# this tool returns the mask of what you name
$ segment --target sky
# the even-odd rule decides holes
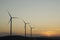
[[[8,21],[9,23],[9,18],[10,18],[8,14],[8,10],[13,17],[18,17],[18,19],[13,19],[13,33],[20,34],[24,34],[24,24],[22,20],[26,20],[25,21],[30,23],[33,28],[34,26],[33,33],[34,34],[38,34],[47,36],[54,35],[60,35],[60,0],[0,0],[0,33],[9,33],[9,25]],[[27,27],[27,34],[30,34],[30,28],[28,24]]]

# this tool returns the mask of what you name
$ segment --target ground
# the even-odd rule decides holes
[[[26,37],[23,36],[20,36],[14,35],[16,36],[8,36],[0,37],[0,40],[60,40],[60,37],[31,37],[33,38],[29,37],[24,38]]]

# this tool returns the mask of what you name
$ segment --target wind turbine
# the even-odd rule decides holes
[[[12,36],[12,19],[18,18],[16,17],[12,17],[10,13],[9,14],[9,10],[8,13],[10,17],[9,24],[10,22],[10,36]]]
[[[25,25],[25,38],[26,36],[26,25],[30,23],[26,23],[23,19],[23,21]]]
[[[35,27],[31,27],[30,23],[29,26],[31,30],[30,29],[31,35],[31,39],[32,37],[32,29]]]

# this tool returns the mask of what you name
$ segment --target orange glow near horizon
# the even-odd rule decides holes
[[[58,34],[56,32],[52,31],[48,31],[40,33],[44,36],[53,37],[51,36],[56,36]]]
[[[49,31],[44,34],[47,36],[51,36],[55,33],[53,32]]]

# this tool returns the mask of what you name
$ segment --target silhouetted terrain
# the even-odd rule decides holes
[[[26,37],[26,38],[23,36],[18,36],[14,35],[16,36],[8,36],[0,37],[0,40],[26,40],[24,39],[29,40],[60,40],[60,37],[31,37],[33,38],[29,37]]]

